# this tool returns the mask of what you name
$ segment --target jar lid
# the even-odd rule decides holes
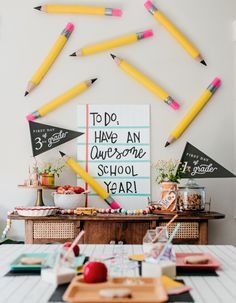
[[[181,189],[187,189],[185,188],[194,189],[203,189],[204,191],[205,187],[199,185],[199,183],[198,185],[194,179],[188,179],[187,183],[183,186],[178,188]]]

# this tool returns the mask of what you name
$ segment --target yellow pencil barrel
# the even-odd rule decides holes
[[[189,54],[193,59],[201,58],[200,52],[181,32],[166,16],[155,7],[151,1],[147,1],[145,4],[146,9],[150,12],[159,23],[170,33]]]
[[[45,5],[45,10],[49,13],[56,13],[75,14],[84,14],[101,15],[105,15],[105,8],[103,7],[89,6],[71,5],[55,5],[51,4],[49,5]]]
[[[66,27],[58,38],[48,54],[39,68],[36,72],[31,79],[31,81],[34,85],[38,85],[47,73],[50,68],[55,61],[61,51],[66,43],[74,27],[71,23],[68,23]]]
[[[200,56],[200,54],[198,50],[182,33],[166,18],[164,14],[159,11],[157,11],[154,15],[155,19],[159,21],[162,26],[170,33],[189,54],[191,56],[195,59],[196,58]]]
[[[175,129],[171,132],[171,137],[173,137],[173,139],[178,139],[181,135],[194,119],[206,104],[210,99],[220,85],[221,81],[219,78],[215,78],[213,81],[204,92],[201,96],[192,107],[185,116]]]
[[[176,111],[179,107],[179,105],[167,92],[148,77],[142,73],[133,66],[126,61],[115,56],[115,55],[111,54],[112,58],[113,58],[120,68],[137,81],[157,96]]]
[[[120,37],[104,41],[103,42],[87,46],[79,50],[82,56],[91,55],[100,52],[104,51],[118,47],[125,45],[130,44],[143,39],[151,37],[153,34],[152,30],[147,30],[142,32],[134,33]]]
[[[169,94],[159,86],[155,83],[149,78],[139,71],[126,61],[124,60],[122,60],[122,61],[120,64],[121,69],[123,70],[132,77],[147,88],[148,89],[164,101],[165,100],[168,98]]]
[[[85,82],[82,82],[69,90],[62,95],[56,98],[38,109],[40,116],[44,116],[51,111],[65,103],[79,94],[83,92],[87,89],[87,86]]]
[[[58,97],[47,103],[41,107],[39,109],[28,115],[27,115],[26,119],[29,121],[33,121],[38,118],[43,116],[57,108],[76,96],[84,92],[87,88],[91,86],[91,84],[95,82],[98,79],[95,79],[97,78],[86,81],[85,81],[75,86]]]
[[[82,178],[85,182],[89,184],[89,186],[93,188],[96,193],[104,200],[108,198],[109,194],[106,190],[104,190],[102,186],[91,176],[82,168],[80,164],[76,162],[73,158],[69,158],[66,163],[71,167],[74,172]]]

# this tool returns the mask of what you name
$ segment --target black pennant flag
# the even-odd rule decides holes
[[[53,148],[69,141],[84,134],[84,133],[74,131],[49,125],[29,121],[30,132],[31,138],[31,142],[32,146],[33,156],[36,156],[49,150]]]
[[[236,177],[235,175],[226,169],[208,156],[192,145],[188,142],[187,142],[183,153],[180,162],[181,162],[177,170],[181,172],[181,178],[229,178]]]

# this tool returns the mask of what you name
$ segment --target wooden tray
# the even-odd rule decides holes
[[[89,284],[83,282],[83,278],[79,277],[75,277],[70,284],[65,293],[63,297],[64,301],[72,303],[94,303],[98,302],[105,303],[125,303],[129,302],[136,303],[147,303],[152,302],[159,303],[167,301],[168,297],[166,292],[160,279],[156,278],[137,278],[144,284],[126,284],[127,279],[134,279],[132,278],[123,277],[121,278],[114,278],[106,282]],[[126,288],[131,290],[132,294],[132,298],[112,298],[114,299],[104,298],[99,296],[99,291],[105,288]]]
[[[221,264],[211,255],[207,253],[176,253],[176,266],[177,268],[188,269],[196,269],[207,270],[215,270],[219,268]],[[200,256],[207,257],[209,261],[208,262],[207,264],[188,264],[184,263],[184,258],[190,256]]]

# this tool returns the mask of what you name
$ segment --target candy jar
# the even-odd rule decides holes
[[[178,199],[177,206],[179,210],[190,211],[201,211],[205,209],[205,187],[201,186],[196,183],[194,179],[189,179],[187,183],[183,187],[179,187],[178,192]]]

